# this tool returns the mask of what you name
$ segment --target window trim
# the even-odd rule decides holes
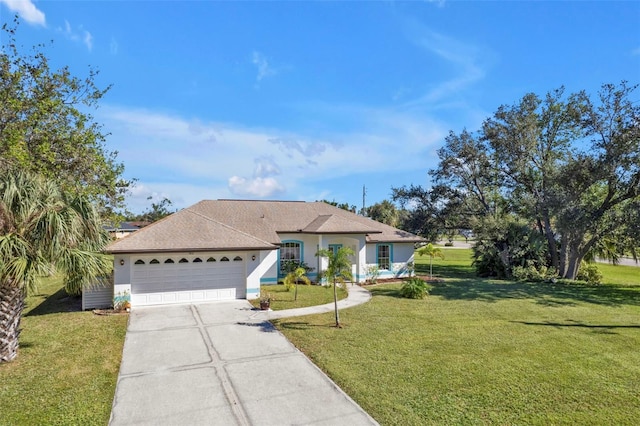
[[[388,271],[392,271],[393,261],[393,244],[389,243],[380,243],[376,245],[376,264],[380,270]],[[380,255],[381,247],[388,247],[388,268],[383,268],[380,263],[380,259],[381,259]]]
[[[343,244],[329,244],[328,247],[328,249],[332,251],[334,254],[337,253],[338,250],[343,247]]]
[[[283,240],[281,246],[278,250],[278,257],[277,264],[278,278],[284,277],[284,274],[282,272],[282,249],[286,243],[287,244],[293,243],[299,245],[299,254],[300,258],[297,260],[300,262],[304,262],[304,241],[300,240],[295,240],[289,239],[291,240]],[[283,260],[289,260],[288,258]]]

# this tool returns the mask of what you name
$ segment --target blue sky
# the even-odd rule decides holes
[[[602,83],[640,82],[640,2],[464,2],[460,1],[352,2],[76,1],[0,0],[0,22],[10,22],[16,12],[21,18],[18,41],[28,47],[53,40],[44,50],[56,67],[68,65],[77,76],[85,76],[89,65],[99,68],[98,86],[114,85],[93,115],[109,134],[106,148],[118,151],[127,177],[139,179],[128,201],[130,211],[140,212],[150,205],[147,197],[171,199],[177,209],[204,199],[231,198],[305,200],[329,199],[362,207],[362,185],[367,187],[367,205],[390,198],[391,188],[409,184],[430,185],[427,171],[437,165],[437,151],[449,130],[475,129],[502,104],[513,104],[529,91],[541,95],[564,84],[568,92],[583,90],[595,94]]]

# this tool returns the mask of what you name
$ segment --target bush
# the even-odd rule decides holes
[[[428,295],[428,288],[427,284],[424,280],[417,278],[411,278],[403,283],[400,293],[402,297],[414,299],[421,299]]]
[[[378,279],[380,275],[380,271],[378,266],[376,265],[368,265],[366,269],[366,277],[367,281],[371,284],[376,284]]]
[[[580,265],[576,279],[579,280],[588,282],[590,284],[601,284],[603,278],[602,274],[595,263],[587,263],[582,261]]]
[[[547,243],[543,236],[527,223],[518,221],[511,217],[507,216],[499,219],[493,218],[485,218],[477,232],[476,243],[473,248],[474,266],[478,275],[482,277],[495,277],[499,279],[507,279],[517,274],[521,276],[537,276],[538,274],[530,274],[526,271],[531,266],[538,271],[548,263],[547,254]]]
[[[515,280],[521,281],[536,282],[549,281],[555,278],[557,279],[557,274],[555,268],[548,268],[544,265],[537,268],[533,264],[526,267],[518,266],[512,267],[512,275]]]

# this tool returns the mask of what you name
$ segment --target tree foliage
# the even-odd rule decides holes
[[[329,201],[324,199],[319,201],[319,202],[323,202],[325,203],[341,209],[355,213],[357,209],[355,205],[350,205],[347,203],[339,203],[336,201]]]
[[[334,299],[335,321],[336,327],[341,327],[338,308],[337,305],[337,285],[341,285],[346,291],[346,280],[353,280],[352,273],[352,265],[350,259],[354,254],[353,250],[348,247],[341,247],[335,251],[328,249],[322,249],[317,252],[315,256],[327,258],[328,264],[326,268],[323,272],[323,276],[327,278],[333,285]]]
[[[432,266],[433,258],[436,257],[444,259],[444,254],[441,248],[435,246],[431,243],[427,243],[427,244],[421,247],[417,250],[417,254],[421,256],[429,256],[430,262],[430,278],[433,278],[433,271]]]
[[[35,290],[40,278],[58,272],[64,274],[65,289],[69,294],[78,295],[86,285],[96,282],[111,271],[111,260],[105,255],[100,253],[109,240],[108,234],[103,230],[98,212],[84,195],[71,193],[62,189],[58,183],[45,179],[30,172],[0,165],[0,247],[0,362],[13,360],[17,353],[19,325],[26,292]]]
[[[174,213],[175,211],[170,208],[173,204],[171,200],[165,197],[161,200],[154,203],[151,196],[146,199],[151,201],[151,206],[144,211],[143,213],[136,215],[132,213],[128,213],[124,216],[126,221],[136,221],[153,223],[161,219]]]
[[[424,190],[419,208],[428,211],[436,224],[441,224],[443,212],[449,208],[456,223],[466,222],[483,238],[476,250],[476,262],[485,262],[491,249],[501,253],[505,274],[509,275],[511,265],[504,256],[509,233],[491,225],[508,224],[513,221],[522,223],[545,241],[546,262],[563,277],[575,280],[582,260],[591,258],[595,252],[614,254],[631,252],[636,255],[639,235],[637,221],[640,202],[640,104],[633,99],[636,87],[623,82],[619,85],[604,84],[595,99],[584,92],[565,95],[563,88],[551,91],[543,99],[531,92],[514,105],[503,105],[486,121],[476,134],[463,130],[460,134],[450,133],[438,153],[440,161],[438,167],[430,172],[437,185],[430,191]],[[521,236],[529,235],[520,227]],[[493,228],[495,235],[486,235]]]
[[[111,87],[99,89],[94,82],[99,72],[91,68],[84,79],[73,76],[68,66],[55,70],[50,67],[49,60],[42,51],[43,45],[35,46],[30,54],[21,53],[16,40],[17,18],[14,25],[4,24],[0,33],[3,42],[0,54],[0,144],[0,156],[18,166],[57,181],[67,190],[88,196],[91,201],[98,202],[103,213],[108,214],[123,206],[125,192],[131,183],[122,178],[123,165],[117,162],[117,152],[108,151],[105,144],[106,136],[101,127],[87,111],[97,107],[99,101]]]
[[[372,219],[390,226],[397,227],[400,225],[402,214],[390,200],[383,200],[382,202],[373,204],[362,211],[363,215]]]
[[[298,287],[299,282],[302,282],[306,285],[311,285],[310,279],[306,276],[307,270],[303,267],[299,266],[294,270],[288,273],[284,278],[283,283],[288,292],[291,288],[295,289],[294,297],[294,301],[297,301]]]
[[[392,199],[400,204],[401,208],[404,212],[399,228],[423,237],[430,241],[436,241],[443,227],[440,211],[437,206],[433,192],[413,184],[408,187],[392,188]]]

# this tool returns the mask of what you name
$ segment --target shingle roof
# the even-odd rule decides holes
[[[365,234],[367,242],[419,242],[424,240],[415,235],[321,202],[259,201],[233,200],[204,200],[137,231],[127,238],[113,243],[107,247],[107,252],[116,253],[161,251],[187,251],[261,249],[276,249],[281,242],[278,233],[347,234]]]
[[[301,232],[317,234],[375,234],[382,233],[382,231],[377,230],[372,227],[341,216],[330,214],[332,215],[320,215],[302,230]]]

